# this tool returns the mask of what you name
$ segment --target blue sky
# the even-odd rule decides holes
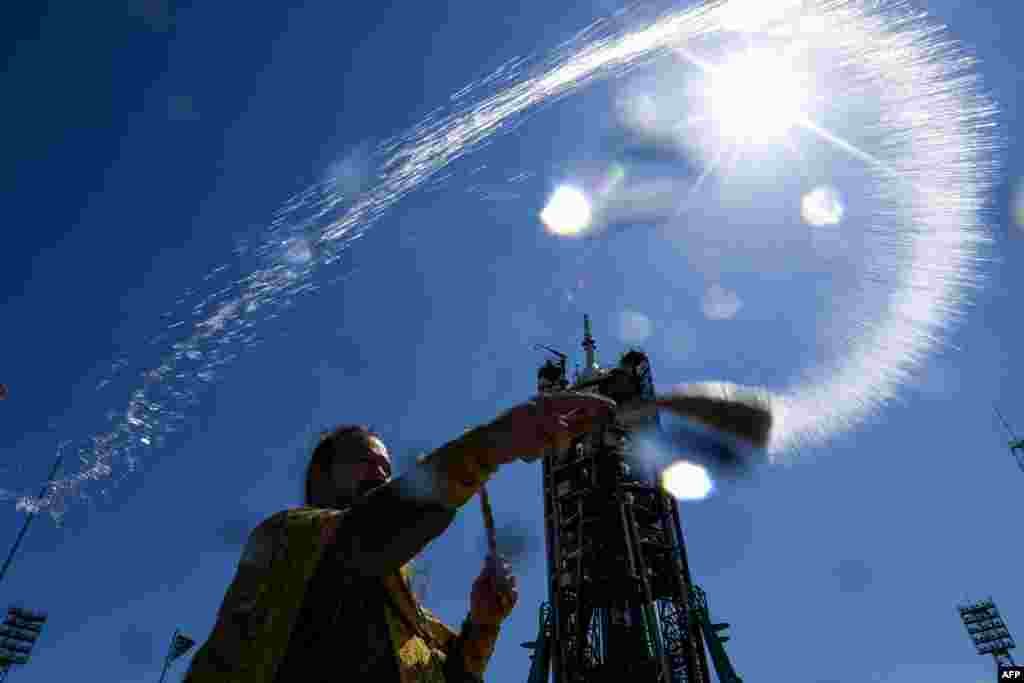
[[[173,628],[205,639],[236,563],[244,533],[263,517],[298,502],[303,462],[320,428],[351,420],[373,424],[403,464],[411,453],[436,446],[533,393],[538,342],[577,353],[583,312],[593,317],[600,359],[611,362],[625,346],[623,315],[645,316],[656,381],[663,385],[706,378],[782,387],[816,361],[849,305],[862,252],[857,166],[826,150],[788,173],[762,161],[707,184],[684,221],[665,227],[629,222],[589,242],[554,238],[536,220],[551,190],[568,177],[592,178],[628,156],[617,144],[611,102],[634,81],[600,83],[540,111],[509,135],[451,167],[452,178],[430,184],[401,201],[339,260],[313,276],[322,288],[256,329],[263,343],[244,347],[185,410],[180,425],[114,489],[95,481],[57,528],[47,516],[37,519],[0,591],[0,600],[50,611],[47,628],[20,680],[56,681],[87,670],[96,681],[155,681]],[[12,394],[0,407],[0,488],[35,491],[53,463],[57,444],[104,432],[107,411],[124,411],[128,394],[165,349],[151,340],[168,322],[161,315],[219,264],[235,264],[238,241],[257,239],[284,201],[322,177],[330,166],[414,125],[459,90],[515,57],[544,53],[617,7],[601,0],[558,7],[549,2],[378,4],[354,12],[343,3],[233,7],[125,0],[99,9],[61,1],[5,17],[2,29],[4,270],[0,273],[0,315],[6,323],[0,377]],[[993,196],[983,280],[963,321],[886,410],[826,445],[681,511],[695,580],[707,591],[714,617],[733,623],[729,654],[743,678],[835,683],[992,680],[992,661],[976,657],[954,610],[960,599],[992,596],[1020,638],[1024,620],[1013,539],[1023,476],[1008,453],[991,405],[996,403],[1024,433],[1019,346],[1024,231],[1011,219],[1011,195],[1024,174],[1016,141],[1017,73],[1024,56],[1009,29],[1023,18],[1012,2],[919,2],[979,57],[985,86],[1000,106],[1006,160]],[[481,522],[474,502],[426,553],[435,567],[427,604],[452,625],[459,624],[482,559]],[[525,681],[530,663],[519,643],[533,639],[544,588],[544,557],[537,553],[519,566],[521,601],[504,630],[488,681]],[[847,192],[846,245],[811,250],[792,228],[800,196],[825,175]],[[504,469],[491,487],[496,519],[542,534],[539,467],[517,464]],[[0,507],[0,520],[12,542],[24,518],[10,500]],[[708,306],[709,291],[718,283],[742,306]],[[124,370],[108,388],[96,389],[119,359]]]

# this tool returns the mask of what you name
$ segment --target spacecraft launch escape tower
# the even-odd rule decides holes
[[[617,420],[577,439],[566,452],[547,454],[542,462],[549,602],[541,607],[538,639],[522,646],[533,650],[530,683],[566,683],[634,682],[639,683],[711,683],[703,640],[707,638],[713,666],[721,683],[739,683],[721,645],[728,637],[717,635],[727,624],[711,624],[704,595],[691,581],[677,502],[659,486],[656,473],[632,457],[634,432],[659,427],[657,413],[653,411],[624,423]],[[618,367],[603,369],[597,366],[589,318],[584,316],[584,366],[571,385],[566,377],[566,355],[544,346],[560,360],[548,360],[538,371],[539,393],[567,390],[594,392],[613,399],[620,406],[655,396],[649,358],[640,350],[630,350],[622,356]]]

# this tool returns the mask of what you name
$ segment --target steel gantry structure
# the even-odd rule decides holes
[[[702,592],[692,583],[677,501],[660,486],[655,470],[635,456],[642,432],[660,429],[657,411],[617,411],[631,421],[627,422],[618,417],[575,440],[567,451],[547,454],[542,461],[549,603],[541,606],[538,639],[522,646],[534,651],[529,683],[588,683],[632,681],[638,683],[711,683],[703,641],[709,635],[720,648],[726,638],[716,635],[725,625],[710,625]],[[637,348],[624,353],[617,367],[602,369],[597,365],[589,318],[585,316],[583,344],[585,365],[570,384],[566,376],[566,355],[549,348],[560,360],[546,362],[537,373],[540,393],[567,390],[593,392],[611,398],[621,407],[655,397],[649,357]],[[740,682],[728,665],[717,676],[724,683]]]

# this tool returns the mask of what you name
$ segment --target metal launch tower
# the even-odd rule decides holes
[[[565,452],[546,454],[542,465],[550,604],[541,607],[538,639],[522,646],[534,651],[529,683],[574,683],[711,683],[703,636],[718,647],[724,667],[715,655],[714,662],[721,683],[739,683],[720,646],[728,638],[717,633],[728,625],[710,623],[703,594],[691,581],[677,502],[659,486],[656,473],[633,457],[635,432],[659,427],[657,412],[633,415],[629,424],[617,420],[581,437]],[[541,393],[568,389],[604,395],[627,407],[633,400],[655,396],[649,359],[641,350],[629,350],[614,368],[599,368],[589,318],[585,316],[583,346],[586,361],[571,385],[566,377],[566,355],[545,346],[559,361],[548,360],[538,371],[538,388]]]

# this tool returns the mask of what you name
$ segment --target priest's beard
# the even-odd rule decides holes
[[[368,479],[360,481],[356,485],[356,490],[354,495],[338,493],[329,504],[322,504],[323,507],[338,509],[348,508],[358,500],[364,497],[371,491],[387,483],[388,479]]]
[[[360,497],[364,496],[374,489],[386,483],[386,480],[370,479],[359,482],[357,488],[357,492]]]

